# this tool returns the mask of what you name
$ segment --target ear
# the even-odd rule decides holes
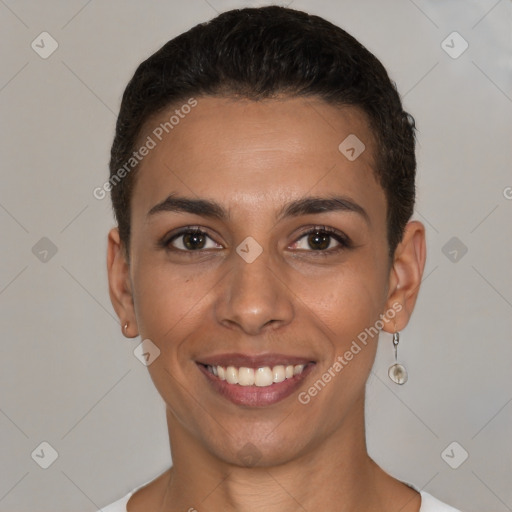
[[[108,237],[107,260],[107,266],[109,286],[109,293],[112,304],[120,320],[122,331],[126,337],[132,338],[138,335],[130,278],[130,267],[125,255],[124,247],[120,239],[118,227],[110,230]],[[126,329],[123,327],[128,324]]]
[[[425,265],[426,255],[425,228],[420,221],[411,221],[406,225],[403,237],[395,252],[389,278],[388,298],[386,303],[387,309],[397,311],[393,322],[385,322],[383,330],[391,333],[404,329],[408,323],[417,299]]]

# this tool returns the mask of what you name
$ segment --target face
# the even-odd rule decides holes
[[[375,356],[377,336],[361,344],[361,333],[372,326],[398,301],[404,310],[383,327],[392,332],[396,322],[406,323],[411,297],[398,297],[401,278],[405,289],[411,284],[405,265],[394,265],[388,258],[385,194],[374,177],[374,139],[363,114],[354,107],[333,107],[313,98],[253,101],[200,96],[196,105],[141,161],[132,198],[130,256],[129,266],[122,257],[115,231],[111,235],[109,254],[111,297],[122,322],[127,319],[135,332],[158,347],[160,354],[147,368],[168,409],[172,443],[187,438],[216,459],[240,464],[247,451],[257,451],[257,464],[268,465],[290,460],[351,428],[362,428],[364,387]],[[355,159],[337,147],[352,133],[365,144],[365,150]],[[141,141],[170,116],[175,108],[150,121]]]

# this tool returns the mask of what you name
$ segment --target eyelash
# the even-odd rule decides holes
[[[337,241],[339,245],[336,247],[324,250],[315,250],[311,249],[307,250],[299,250],[299,252],[308,252],[314,254],[315,256],[326,257],[352,247],[352,242],[345,234],[333,228],[323,225],[317,225],[300,234],[295,243],[309,235],[318,233],[325,234]]]
[[[352,242],[345,234],[331,227],[317,225],[300,234],[294,243],[309,235],[317,233],[326,234],[337,241],[339,245],[333,248],[324,250],[306,250],[300,249],[299,252],[307,252],[312,253],[316,256],[327,256],[352,247]],[[206,232],[197,227],[191,227],[189,226],[170,236],[166,236],[157,244],[162,248],[168,251],[191,254],[204,252],[206,249],[189,250],[179,249],[172,246],[171,242],[187,234],[204,235],[213,240]]]

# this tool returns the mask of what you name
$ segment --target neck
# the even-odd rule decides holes
[[[242,467],[228,463],[213,455],[177,421],[173,414],[168,410],[167,417],[170,435],[173,464],[162,501],[162,510],[173,511],[213,510],[254,512],[263,510],[268,511],[290,512],[302,509],[344,512],[363,512],[377,509],[383,504],[381,491],[385,478],[390,478],[367,455],[364,427],[364,401],[357,405],[358,410],[345,419],[344,424],[331,435],[306,448],[292,459],[280,464],[263,467]]]

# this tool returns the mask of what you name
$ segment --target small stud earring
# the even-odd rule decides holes
[[[393,335],[393,343],[395,354],[395,364],[389,367],[388,375],[391,380],[397,384],[402,385],[408,380],[408,376],[406,368],[401,364],[397,363],[397,349],[399,342],[399,333],[396,331]]]
[[[123,327],[123,332],[125,335],[126,336],[127,334],[128,324],[129,326],[128,322],[126,322]]]

